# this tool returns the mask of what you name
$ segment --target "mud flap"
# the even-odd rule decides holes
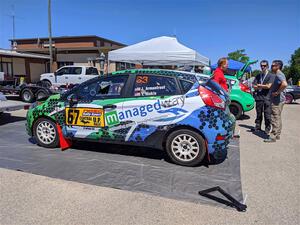
[[[63,135],[63,133],[61,128],[59,124],[56,124],[57,129],[59,137],[59,139],[60,147],[62,151],[66,150],[72,146],[72,141],[68,139],[66,139]]]

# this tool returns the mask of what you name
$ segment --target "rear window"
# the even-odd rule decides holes
[[[90,67],[86,69],[86,75],[98,75],[98,70],[97,69],[93,67]]]
[[[185,93],[189,91],[192,87],[193,86],[193,82],[181,79],[180,78],[180,83],[184,92]]]

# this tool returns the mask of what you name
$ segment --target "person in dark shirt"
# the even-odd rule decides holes
[[[280,138],[282,127],[282,120],[281,115],[285,101],[285,95],[284,93],[286,88],[288,84],[287,83],[286,78],[282,71],[283,66],[283,62],[280,60],[274,60],[272,63],[272,72],[275,74],[275,78],[271,88],[271,100],[272,114],[271,118],[272,122],[272,130],[268,139],[263,140],[268,143],[272,142],[276,142],[276,140],[280,140]]]
[[[224,72],[227,70],[228,66],[228,62],[227,58],[223,57],[225,58],[220,58],[218,61],[218,66],[214,72],[212,78],[212,80],[219,84],[226,92],[228,92],[228,88],[226,79],[224,75]]]
[[[269,72],[268,68],[268,61],[263,59],[260,63],[261,69],[261,73],[256,76],[253,82],[253,88],[255,89],[254,96],[256,103],[256,113],[255,128],[251,130],[254,132],[261,131],[261,127],[263,118],[264,115],[265,129],[265,133],[269,135],[271,128],[271,100],[270,102],[271,94],[271,88],[273,81],[274,83],[275,75]]]

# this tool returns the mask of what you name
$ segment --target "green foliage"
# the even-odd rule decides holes
[[[291,56],[291,60],[289,61],[290,65],[284,66],[283,71],[283,73],[287,76],[287,80],[291,78],[292,78],[293,82],[293,84],[297,84],[300,79],[300,46],[299,48],[295,50],[295,51]]]
[[[241,63],[246,63],[250,59],[245,52],[245,49],[239,49],[241,50],[237,50],[233,52],[228,53],[228,58],[238,61],[243,62]]]
[[[252,73],[253,78],[254,77],[261,73],[261,71],[259,70],[253,70]]]

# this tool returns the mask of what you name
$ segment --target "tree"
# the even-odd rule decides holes
[[[290,65],[288,65],[284,66],[283,71],[283,73],[287,76],[287,80],[291,78],[292,78],[293,82],[293,84],[297,84],[300,79],[300,46],[299,48],[295,50],[295,51],[291,56],[291,60],[289,61]]]
[[[241,50],[237,50],[233,52],[228,53],[228,58],[238,61],[243,62],[241,63],[245,63],[250,60],[249,59],[249,58],[245,52],[245,49],[239,49]]]
[[[253,70],[251,75],[254,77],[261,73],[261,71],[259,70]]]

